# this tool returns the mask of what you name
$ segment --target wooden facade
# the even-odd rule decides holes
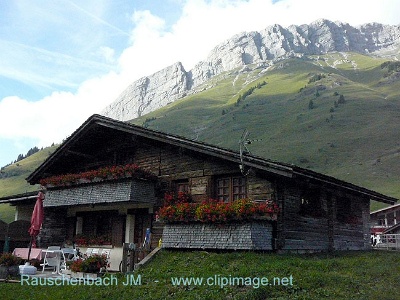
[[[72,187],[51,188],[47,189],[47,197],[54,205],[48,204],[46,208],[46,223],[42,235],[48,244],[71,238],[82,230],[93,234],[112,233],[112,247],[121,247],[122,242],[134,242],[140,244],[143,240],[147,228],[152,228],[154,248],[162,234],[162,224],[155,222],[154,213],[163,203],[164,192],[175,191],[182,186],[186,188],[196,202],[211,198],[226,197],[234,200],[235,190],[240,190],[239,196],[244,196],[256,201],[272,200],[278,204],[280,209],[277,219],[267,226],[270,243],[266,248],[276,251],[295,251],[300,252],[357,249],[369,249],[369,204],[371,199],[393,204],[396,199],[309,170],[248,155],[240,156],[237,152],[124,123],[100,116],[94,115],[79,128],[36,170],[26,179],[32,184],[37,184],[42,179],[50,176],[87,171],[106,166],[134,164],[156,176],[156,180],[151,182],[152,192],[148,191],[148,185],[143,185],[136,196],[127,195],[132,188],[126,188],[127,182],[130,187],[135,180],[127,179],[112,179],[99,183],[86,183]],[[93,203],[86,199],[92,192],[99,196]],[[218,185],[223,182],[225,195],[219,195]],[[240,163],[250,171],[243,175],[239,167]],[[140,197],[140,190],[146,190],[145,197]],[[114,189],[113,193],[107,194],[104,190]],[[241,186],[233,188],[235,182]],[[92,223],[98,227],[90,227]]]
[[[400,203],[392,206],[386,207],[370,213],[370,217],[371,223],[371,234],[387,234],[385,233],[398,234],[400,231]]]

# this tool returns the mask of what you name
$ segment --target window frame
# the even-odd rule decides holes
[[[223,176],[215,178],[215,196],[217,200],[227,202],[232,202],[240,199],[247,198],[247,182],[246,177],[239,175],[234,175],[230,176]],[[238,183],[234,183],[237,179]],[[222,182],[222,185],[219,184]]]
[[[182,180],[180,181],[176,181],[175,184],[175,192],[178,193],[180,192],[189,193],[190,189],[189,185],[189,181],[187,180]]]

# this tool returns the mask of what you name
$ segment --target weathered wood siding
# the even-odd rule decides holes
[[[194,201],[198,202],[215,196],[214,178],[218,176],[227,175],[240,175],[240,170],[238,164],[220,160],[208,157],[204,157],[200,154],[170,146],[162,147],[150,144],[141,144],[137,149],[134,155],[134,162],[143,168],[148,170],[160,176],[160,180],[166,182],[166,189],[173,189],[173,181],[188,180],[190,194],[191,194]],[[253,173],[247,176],[247,193],[249,197],[255,200],[265,200],[273,198],[274,192],[272,183],[265,179],[261,178]],[[160,193],[161,197],[164,194]]]
[[[286,250],[303,252],[312,251],[328,250],[329,246],[328,233],[328,222],[326,218],[315,218],[307,216],[300,216],[301,195],[302,191],[299,187],[295,186],[286,185],[283,191],[283,210],[282,214],[284,216],[278,221],[283,223],[283,227],[284,235],[282,243],[282,250]]]
[[[304,192],[304,186],[286,184],[282,184],[278,190],[278,201],[283,209],[278,219],[277,230],[277,249],[284,251],[310,252],[319,251],[344,250],[360,250],[369,249],[369,200],[365,198],[340,194],[334,189],[322,189],[319,198],[321,207],[319,212],[323,216],[316,216],[302,215],[301,210],[302,196]],[[350,209],[341,213],[341,218],[339,218],[338,207],[338,201],[349,201],[350,205]]]
[[[251,173],[247,178],[247,188],[248,196],[257,201],[268,200],[276,200],[275,197],[275,193],[273,185],[273,183],[263,178],[259,177],[255,174]]]
[[[368,199],[364,199],[360,197],[348,196],[344,198],[335,198],[334,204],[337,206],[337,201],[350,201],[351,205],[351,209],[348,215],[348,220],[340,222],[337,218],[337,208],[336,211],[336,218],[334,224],[334,250],[355,250],[370,249],[370,239],[369,216],[370,203]]]

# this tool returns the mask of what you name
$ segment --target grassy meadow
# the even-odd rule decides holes
[[[162,250],[144,267],[128,278],[133,280],[125,286],[126,276],[121,274],[109,274],[109,281],[99,281],[97,285],[65,286],[29,285],[27,280],[23,283],[0,283],[0,298],[5,300],[18,299],[209,299],[337,299],[399,299],[400,279],[400,253],[383,251],[355,252],[340,252],[328,254],[281,254],[246,252],[237,252],[221,253],[202,251],[178,251]],[[174,285],[172,281],[181,279],[202,278],[202,285],[186,284]],[[112,281],[114,285],[106,285]]]

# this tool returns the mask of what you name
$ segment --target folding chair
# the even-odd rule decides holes
[[[52,267],[55,273],[60,273],[60,268],[62,260],[62,254],[61,247],[57,246],[49,246],[45,251],[46,253],[44,259],[42,273],[43,273],[46,267]]]

